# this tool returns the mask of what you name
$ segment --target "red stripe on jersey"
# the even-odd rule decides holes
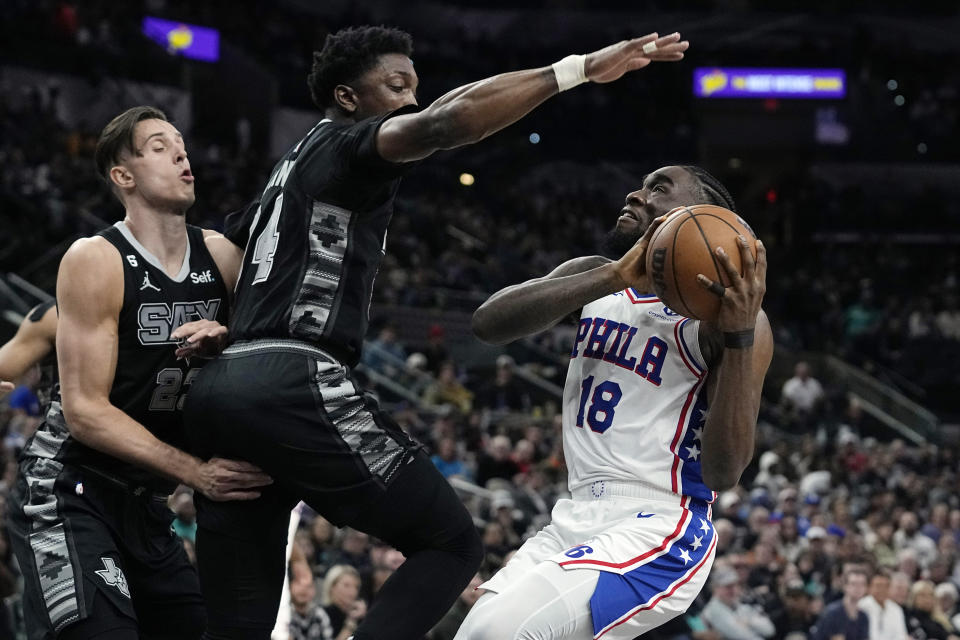
[[[625,291],[629,300],[634,304],[659,302],[659,298],[655,296],[645,295],[647,296],[642,296],[634,292],[633,288],[627,288]]]
[[[710,548],[697,565],[680,581],[668,592],[661,595],[648,604],[639,608],[613,623],[594,637],[597,640],[606,633],[615,627],[627,621],[640,612],[651,609],[655,606],[662,600],[671,596],[682,586],[692,579],[699,571],[711,555],[716,545],[718,535],[715,534]]]
[[[589,559],[565,561],[557,564],[564,566],[578,564],[591,564],[620,569],[639,562],[653,555],[665,550],[676,538],[680,536],[687,519],[691,512],[684,508],[682,511],[681,517],[674,531],[666,537],[660,545],[630,560],[620,563],[614,563]]]

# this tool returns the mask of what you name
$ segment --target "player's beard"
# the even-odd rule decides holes
[[[616,226],[604,236],[601,246],[601,250],[604,256],[614,260],[618,259],[624,255],[628,250],[632,248],[643,235],[643,230],[637,230],[630,232],[620,231]]]

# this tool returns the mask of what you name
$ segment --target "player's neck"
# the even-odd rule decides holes
[[[185,216],[171,213],[160,214],[140,211],[134,208],[128,208],[123,222],[141,245],[160,261],[168,275],[174,276],[181,270],[188,243]]]

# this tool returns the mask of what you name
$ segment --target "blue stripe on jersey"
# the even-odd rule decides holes
[[[713,492],[703,483],[701,461],[702,435],[708,412],[706,385],[705,383],[697,393],[692,407],[687,417],[687,423],[683,437],[677,450],[677,455],[682,459],[681,472],[680,493],[691,497],[695,499],[709,502],[713,500]]]
[[[599,637],[607,628],[623,618],[642,609],[655,607],[657,602],[664,597],[668,597],[676,584],[696,571],[712,549],[715,535],[714,529],[705,512],[699,509],[699,514],[691,512],[683,537],[675,541],[663,555],[625,574],[620,574],[604,571],[600,572],[595,590],[590,600],[590,604],[595,638]]]

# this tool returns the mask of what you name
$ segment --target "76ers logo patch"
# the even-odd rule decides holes
[[[116,565],[114,559],[107,557],[100,557],[105,569],[94,572],[98,575],[110,586],[115,586],[125,597],[130,598],[130,593],[127,581],[120,567]]]

